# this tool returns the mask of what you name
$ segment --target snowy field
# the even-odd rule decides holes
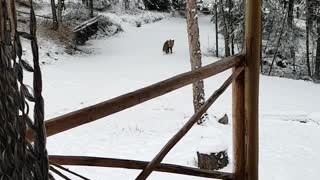
[[[46,119],[48,119],[118,96],[190,70],[189,56],[185,18],[168,18],[156,23],[143,25],[140,29],[130,24],[124,24],[125,32],[110,38],[89,41],[86,48],[93,48],[93,54],[72,56],[54,53],[56,47],[43,47],[40,40],[41,53],[50,50],[58,61],[47,60],[48,56],[41,56],[43,61],[50,62],[42,66],[44,86],[43,94],[45,99]],[[320,162],[320,125],[320,86],[309,82],[261,76],[260,82],[260,180],[287,180],[318,179],[320,172],[317,167]],[[161,148],[174,134],[193,114],[191,85],[169,94],[103,119],[48,138],[48,150],[51,155],[77,155],[135,159],[150,161]],[[230,155],[232,155],[231,125],[219,125],[216,121],[226,113],[231,119],[231,88],[229,88],[209,110],[210,119],[204,126],[195,126],[167,156],[163,162],[178,164],[195,167],[196,151],[211,152],[228,149]],[[134,179],[140,171],[136,170],[102,168],[70,167],[69,168],[91,179],[98,180],[121,180]],[[209,22],[210,17],[200,16],[201,46],[203,53],[214,46],[214,25]],[[207,98],[220,86],[231,72],[227,71],[216,76],[205,80],[205,89]],[[156,180],[172,179],[177,180],[206,179],[172,174],[153,172],[149,179]],[[164,41],[170,38],[175,39],[174,53],[166,56],[161,52]],[[203,57],[204,64],[211,63],[219,59],[211,57]],[[223,171],[232,172],[232,165],[228,165]]]

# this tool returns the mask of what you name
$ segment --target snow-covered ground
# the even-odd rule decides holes
[[[80,55],[74,56],[54,54],[58,60],[42,66],[46,117],[48,119],[88,106],[143,87],[190,70],[189,55],[186,28],[186,22],[184,18],[169,18],[156,23],[143,25],[140,29],[125,23],[125,32],[112,37],[98,40],[92,40],[87,43],[88,48],[93,48],[94,53],[89,55]],[[320,174],[318,169],[320,146],[320,95],[320,86],[309,82],[261,76],[260,85],[260,180],[288,180],[317,179]],[[161,148],[174,134],[193,114],[191,85],[181,89],[143,104],[94,122],[48,138],[48,148],[49,154],[62,155],[78,155],[136,159],[150,161]],[[209,111],[210,119],[204,126],[195,126],[169,154],[163,161],[167,163],[173,163],[195,167],[196,151],[205,151],[212,152],[228,149],[231,155],[232,143],[231,136],[232,130],[230,125],[220,125],[216,121],[226,113],[231,117],[231,89],[229,88],[217,101]],[[69,168],[91,179],[100,180],[109,179],[123,180],[134,179],[140,171],[134,170],[103,168],[70,167]],[[214,25],[209,22],[210,16],[200,16],[201,47],[203,52],[214,46]],[[227,71],[209,79],[205,80],[205,88],[207,97],[224,82],[231,72]],[[156,180],[171,179],[178,180],[205,179],[200,178],[153,172],[149,179]],[[175,39],[174,53],[166,56],[161,52],[164,41],[170,38]],[[211,57],[203,57],[204,65],[213,62],[218,59]],[[232,164],[222,170],[232,172]],[[46,51],[49,47],[42,47],[40,51]]]

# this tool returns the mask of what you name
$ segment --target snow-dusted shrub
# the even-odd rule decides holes
[[[97,33],[92,37],[98,37],[107,36],[111,36],[118,33],[123,31],[123,27],[122,29],[121,24],[116,21],[115,21],[111,18],[107,16],[102,16],[98,21],[98,29]]]

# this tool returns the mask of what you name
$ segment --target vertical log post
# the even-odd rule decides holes
[[[244,180],[245,174],[245,126],[244,105],[244,72],[242,72],[235,80],[233,83],[232,90],[232,107],[233,115],[232,113],[233,119],[233,124],[232,122],[233,130],[233,144],[234,164],[234,170],[233,170],[235,174],[234,179],[237,180]],[[232,71],[236,71],[239,67],[235,67]]]
[[[258,180],[258,167],[259,145],[259,136],[258,111],[259,89],[259,72],[261,35],[261,0],[246,0],[246,14],[245,43],[245,96],[244,100],[245,106],[245,150],[246,148],[245,157],[245,180]]]

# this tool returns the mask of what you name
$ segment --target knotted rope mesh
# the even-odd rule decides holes
[[[42,82],[41,71],[39,65],[39,58],[36,34],[36,20],[32,4],[32,0],[30,0],[30,33],[17,31],[17,22],[15,4],[15,0],[0,0],[0,92],[0,180],[40,180],[53,179],[48,172],[48,157],[46,147],[46,135],[44,125],[44,104],[42,96]],[[24,38],[30,41],[33,58],[30,64],[22,58],[22,47],[20,38]],[[33,73],[33,87],[24,84],[23,77],[23,73]],[[28,128],[32,129],[34,136],[34,142],[32,143],[25,139],[26,131]],[[34,112],[30,113],[29,108],[30,104],[34,105]],[[33,118],[29,118],[31,113]]]

